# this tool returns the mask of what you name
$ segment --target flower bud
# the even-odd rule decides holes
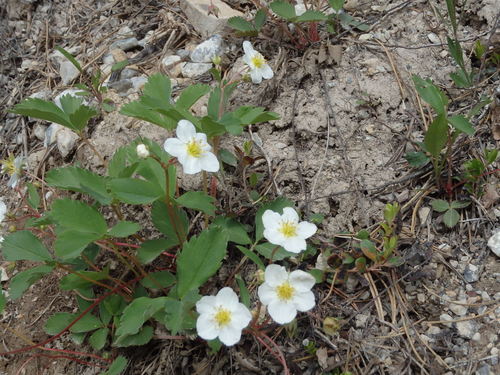
[[[258,283],[261,284],[265,281],[265,272],[263,270],[259,269],[255,272],[255,277]]]
[[[138,144],[140,145],[137,145],[136,151],[139,158],[144,158],[142,159],[148,158],[150,154],[148,149],[146,145],[142,144]]]
[[[212,63],[217,66],[221,64],[222,60],[223,59],[219,56],[214,56],[212,59]]]

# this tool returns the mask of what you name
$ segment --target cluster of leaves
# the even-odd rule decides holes
[[[467,161],[463,164],[464,172],[462,178],[465,182],[464,186],[468,193],[479,198],[483,193],[483,187],[486,182],[486,174],[488,173],[488,169],[497,159],[499,154],[498,149],[485,149],[484,154],[482,158],[475,158]]]
[[[234,29],[239,36],[256,36],[260,33],[268,18],[267,15],[272,12],[285,22],[284,27],[288,27],[286,23],[296,24],[325,22],[329,32],[334,33],[338,33],[341,28],[347,29],[356,28],[362,31],[367,30],[369,26],[362,21],[360,21],[343,11],[344,0],[328,0],[329,5],[333,11],[328,14],[323,10],[319,9],[309,9],[299,15],[295,7],[289,1],[272,1],[267,8],[259,9],[252,20],[248,21],[241,17],[233,17],[228,20],[228,24]],[[315,41],[316,28],[314,27],[309,30],[309,39]]]
[[[396,267],[402,264],[403,259],[395,254],[398,242],[397,228],[398,224],[399,207],[398,203],[388,203],[384,209],[384,221],[380,223],[379,228],[376,232],[374,238],[367,230],[362,230],[358,232],[349,250],[333,254],[328,257],[328,265],[335,270],[340,270],[344,272],[358,272],[363,273],[373,269],[377,269],[383,267]]]
[[[449,100],[445,93],[429,79],[425,80],[414,74],[413,79],[417,91],[424,101],[428,103],[436,113],[425,134],[424,142],[418,144],[422,151],[407,153],[406,158],[410,165],[414,167],[420,167],[426,165],[430,160],[433,165],[437,184],[440,186],[441,173],[447,162],[450,163],[451,152],[455,141],[460,134],[473,135],[475,130],[468,118],[463,115],[448,115],[448,104]]]
[[[444,200],[440,199],[434,199],[431,204],[432,207],[436,212],[443,213],[442,218],[443,223],[449,228],[453,227],[459,222],[460,216],[457,210],[463,208],[467,207],[471,202],[466,202],[454,201],[448,202]]]

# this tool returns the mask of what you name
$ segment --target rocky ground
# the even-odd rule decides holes
[[[368,31],[346,30],[339,38],[325,32],[321,42],[302,50],[295,49],[278,30],[265,30],[265,37],[251,39],[269,60],[276,77],[258,86],[245,82],[238,87],[231,106],[246,104],[262,106],[281,115],[281,120],[254,128],[243,136],[224,139],[223,147],[230,149],[252,139],[256,156],[263,156],[247,173],[256,172],[264,176],[258,189],[293,199],[306,214],[318,213],[325,216],[317,236],[325,248],[338,249],[346,234],[380,223],[385,203],[397,201],[402,206],[400,250],[406,262],[400,268],[366,277],[352,274],[343,284],[332,286],[328,281],[315,288],[319,306],[299,320],[297,332],[280,332],[275,336],[295,374],[337,374],[346,369],[355,374],[499,374],[500,268],[498,258],[485,244],[499,224],[498,172],[489,177],[489,193],[463,211],[459,224],[450,231],[430,208],[431,198],[436,197],[429,171],[414,172],[403,157],[424,134],[419,102],[411,80],[412,73],[431,78],[454,98],[451,108],[456,111],[474,107],[483,95],[494,100],[473,120],[477,131],[473,139],[461,140],[456,159],[457,172],[464,160],[478,155],[483,147],[498,148],[499,90],[497,73],[467,90],[456,90],[448,75],[457,69],[446,47],[447,27],[438,14],[446,15],[446,5],[431,1],[375,1],[347,0],[346,11],[368,22]],[[229,0],[219,6],[221,18],[195,13],[188,3],[201,2],[192,0],[136,1],[0,0],[0,46],[2,50],[0,70],[0,159],[10,154],[27,156],[28,172],[41,178],[50,167],[77,163],[98,171],[103,165],[71,131],[3,112],[29,95],[51,100],[82,77],[53,47],[60,45],[75,55],[86,68],[111,73],[111,65],[128,58],[132,65],[110,76],[108,97],[119,106],[137,98],[148,76],[159,71],[172,77],[176,91],[194,82],[212,82],[208,71],[213,65],[190,53],[205,40],[222,55],[225,68],[241,66],[242,40],[219,28],[224,17],[247,13],[254,9],[250,0]],[[281,373],[281,365],[249,339],[236,347],[211,355],[203,341],[163,341],[160,336],[145,347],[122,351],[130,361],[126,374],[178,374]],[[62,294],[55,286],[59,274],[39,282],[0,318],[2,352],[46,339],[42,324],[56,311],[72,311],[74,296]],[[164,129],[111,111],[89,127],[89,138],[105,157],[141,135],[162,143],[169,134]],[[467,65],[479,68],[470,57],[475,40],[498,47],[498,0],[478,0],[459,7],[459,37],[467,56]],[[0,359],[0,374],[95,374],[99,370],[61,359],[49,361],[32,352]],[[243,170],[226,179],[223,204],[234,208],[248,198],[241,184]],[[1,176],[0,194],[12,210],[17,198],[6,185],[7,176]],[[339,318],[340,328],[333,334],[322,326],[326,317]],[[16,272],[3,263],[2,284]],[[53,345],[80,350],[65,337]],[[196,186],[198,181],[186,177],[182,179],[185,188]],[[198,115],[207,110],[203,99],[193,110]],[[14,336],[10,328],[24,335],[24,340]]]

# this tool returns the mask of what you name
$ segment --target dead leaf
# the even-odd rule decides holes
[[[340,65],[342,58],[343,51],[341,45],[330,45],[329,43],[328,48],[328,52],[331,59],[329,60],[330,65],[332,61],[336,63],[338,65]]]
[[[488,208],[494,206],[497,201],[499,200],[500,196],[498,193],[496,185],[489,183],[491,184],[487,184],[485,188],[485,192],[482,198],[482,202],[485,208]]]
[[[326,370],[324,369],[328,368],[328,356],[327,349],[328,348],[324,347],[319,349],[316,351],[317,360],[318,358],[318,363],[323,370]]]

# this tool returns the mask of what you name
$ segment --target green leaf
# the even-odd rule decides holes
[[[69,336],[72,342],[77,345],[79,346],[82,345],[86,337],[87,333],[83,332],[84,333],[71,333]]]
[[[110,236],[115,237],[127,237],[134,234],[140,230],[141,230],[141,226],[138,224],[134,222],[126,221],[118,221],[118,222],[113,228],[109,229],[108,233],[106,233]]]
[[[261,270],[265,270],[265,266],[264,264],[257,254],[242,246],[237,246],[237,247],[242,253],[256,264]]]
[[[70,128],[78,133],[82,133],[81,132],[87,124],[90,119],[98,114],[96,110],[83,104],[83,99],[80,97],[76,97],[68,94],[60,97],[60,102],[63,110],[67,115],[71,124]]]
[[[15,106],[10,112],[17,114],[57,123],[69,128],[72,129],[73,127],[66,113],[55,104],[51,102],[36,98],[27,98]]]
[[[282,214],[283,208],[288,207],[293,207],[294,203],[290,200],[283,197],[280,197],[275,200],[271,202],[265,204],[261,206],[257,212],[255,217],[256,233],[255,232],[256,238],[256,242],[263,238],[263,233],[264,229],[262,221],[262,216],[267,209],[271,210]]]
[[[498,149],[485,149],[484,151],[485,157],[487,164],[491,164],[496,161],[497,157],[498,157],[499,151]]]
[[[52,206],[51,217],[58,223],[57,234],[57,238],[55,244],[55,251],[58,256],[64,259],[69,259],[79,256],[88,244],[103,237],[107,231],[107,224],[103,217],[95,208],[91,207],[80,201],[76,201],[68,199],[59,199],[54,202]]]
[[[141,346],[146,344],[152,339],[153,335],[153,327],[149,325],[142,327],[138,333],[132,335],[122,336],[117,337],[113,345],[119,347],[137,346]]]
[[[366,258],[362,257],[355,259],[355,266],[359,272],[363,272],[362,273],[366,271]]]
[[[64,312],[57,312],[49,318],[45,324],[44,331],[49,335],[56,335],[65,329],[69,325],[73,322],[73,320],[77,318],[77,314],[70,313]]]
[[[278,15],[279,16],[287,20],[292,20],[296,17],[297,17],[294,6],[289,3],[285,1],[274,1],[269,5],[272,11]]]
[[[165,325],[173,335],[183,331],[194,329],[196,324],[196,315],[194,312],[194,307],[196,303],[201,297],[196,290],[193,290],[188,293],[180,300],[168,297],[165,306],[165,316],[164,323]]]
[[[102,328],[103,325],[99,318],[89,313],[87,313],[73,325],[70,329],[71,332],[76,333],[82,333],[92,331],[99,328]]]
[[[101,236],[105,234],[107,230],[107,224],[103,217],[95,208],[91,207],[83,202],[69,199],[57,199],[52,205],[51,217],[61,226],[81,232],[94,234],[98,236]]]
[[[44,265],[40,265],[30,269],[20,272],[13,277],[10,282],[9,289],[9,297],[11,300],[15,300],[22,296],[23,293],[33,284],[39,280],[45,275],[49,273],[53,270],[53,266]]]
[[[459,213],[454,209],[450,208],[443,216],[443,221],[445,225],[449,228],[451,228],[455,226],[458,222],[460,218]]]
[[[119,321],[118,327],[115,334],[118,337],[138,334],[144,323],[165,306],[166,297],[151,298],[145,297],[140,297],[135,299],[124,309]]]
[[[460,44],[458,41],[454,40],[449,37],[447,37],[447,42],[450,54],[452,57],[462,70],[466,69],[465,68],[462,49]]]
[[[4,293],[3,290],[0,289],[0,314],[2,314],[5,308],[6,304],[6,298]]]
[[[235,277],[236,280],[239,288],[239,293],[242,303],[248,308],[250,308],[251,303],[250,299],[250,295],[244,281],[238,273]]]
[[[65,57],[82,73],[83,73],[83,70],[81,66],[78,61],[74,58],[74,56],[62,47],[58,46],[57,46],[54,48],[58,51]]]
[[[325,277],[325,271],[318,269],[312,269],[308,271],[309,274],[315,278],[316,283],[321,283],[324,281]]]
[[[177,259],[177,271],[178,283],[177,290],[178,296],[182,299],[189,291],[199,287],[220,268],[221,262],[226,254],[228,236],[226,231],[219,227],[214,226],[204,231],[198,236],[193,236],[189,241],[185,243]]]
[[[255,246],[256,251],[266,258],[271,260],[271,256],[273,261],[279,261],[288,258],[297,256],[299,254],[289,252],[280,246],[269,243],[265,243],[261,244]]]
[[[204,192],[194,191],[188,191],[175,200],[178,204],[187,208],[196,210],[201,211],[211,216],[215,216],[215,207],[214,205],[215,199]]]
[[[78,275],[74,273],[64,276],[60,281],[60,287],[62,290],[66,290],[83,289],[88,287],[94,285],[90,280],[99,281],[108,278],[110,272],[106,269],[99,272],[93,271],[79,271]],[[85,278],[80,277],[80,275],[84,276]]]
[[[255,32],[255,30],[254,26],[243,18],[239,16],[235,16],[228,19],[227,23],[230,26],[234,29],[244,33],[248,33]]]
[[[360,239],[361,240],[369,240],[370,238],[370,233],[366,230],[361,230],[356,234],[356,238]]]
[[[332,9],[333,9],[337,12],[343,8],[344,4],[344,0],[328,0],[329,3]]]
[[[134,101],[123,105],[120,110],[120,114],[127,116],[132,117],[155,124],[166,129],[171,130],[176,127],[176,122],[167,116],[154,110],[149,106],[139,101]]]
[[[444,114],[436,117],[433,122],[429,125],[428,130],[424,138],[424,143],[428,151],[434,158],[438,158],[441,152],[445,146],[448,140],[448,126],[446,118]]]
[[[120,315],[125,307],[125,301],[123,297],[119,295],[115,294],[111,295],[105,299],[102,303],[104,307],[108,312],[110,314],[113,316]]]
[[[439,212],[443,212],[447,211],[450,207],[449,203],[447,201],[440,199],[436,199],[431,202],[431,204],[432,208],[436,211]]]
[[[448,118],[448,122],[455,128],[460,131],[468,135],[473,135],[475,132],[475,130],[471,123],[464,116],[460,115],[456,115]]]
[[[446,107],[448,103],[448,98],[438,87],[433,84],[431,80],[424,80],[417,75],[413,75],[412,78],[414,82],[417,91],[424,101],[425,101],[431,105],[438,115],[445,115],[446,111]]]
[[[451,208],[456,209],[464,208],[469,206],[471,202],[469,201],[459,202],[461,201],[452,201],[450,204],[450,206]]]
[[[146,277],[141,280],[141,284],[145,287],[151,289],[159,289],[159,287],[166,288],[174,284],[176,280],[174,275],[168,271],[158,271],[156,272],[149,272],[147,277]]]
[[[220,160],[226,164],[231,165],[229,166],[237,167],[238,163],[238,160],[235,155],[226,149],[222,148],[219,150],[219,154]]]
[[[295,19],[295,22],[317,22],[327,20],[328,18],[323,12],[314,10],[306,10],[306,12],[299,16]]]
[[[69,167],[55,168],[47,172],[45,179],[48,185],[62,189],[67,190],[84,193],[88,194],[101,204],[104,205],[109,205],[113,199],[106,189],[107,178],[104,177],[85,169],[71,166]]]
[[[180,108],[189,109],[202,97],[207,94],[210,90],[210,86],[205,84],[196,84],[189,86],[185,89],[182,92],[179,96],[176,102],[175,106]]]
[[[125,369],[127,365],[127,361],[125,357],[121,356],[118,356],[113,362],[107,371],[101,373],[100,375],[118,375],[122,373]]]
[[[109,332],[109,328],[101,328],[97,330],[89,337],[89,344],[91,345],[93,349],[98,351],[102,349],[105,346],[107,337]]]
[[[364,255],[371,260],[375,262],[378,261],[379,253],[373,242],[372,242],[368,240],[362,240],[360,243],[360,247]]]
[[[28,193],[27,201],[31,208],[35,209],[35,210],[39,208],[40,202],[40,196],[35,186],[31,183],[27,183]]]
[[[109,186],[112,192],[117,198],[125,203],[134,204],[147,204],[155,201],[160,198],[163,194],[161,187],[149,181],[132,178],[117,178],[110,181]]]
[[[254,20],[255,27],[259,32],[265,23],[267,19],[267,15],[265,10],[264,9],[260,9],[256,12]]]
[[[126,60],[120,61],[112,65],[111,70],[112,72],[119,71],[125,68],[129,63],[128,59],[124,59]]]
[[[186,212],[180,208],[173,206],[169,209],[165,203],[157,200],[153,205],[151,213],[153,223],[158,230],[167,236],[168,239],[177,240],[176,244],[179,244],[179,235],[182,243],[185,240],[189,225],[189,221]],[[172,222],[169,212],[174,215],[175,222]]]
[[[165,75],[157,73],[149,77],[147,82],[144,87],[143,91],[144,95],[159,100],[167,102],[171,99],[171,81],[169,77]]]
[[[465,71],[462,69],[460,69],[455,72],[450,73],[450,77],[451,77],[455,85],[459,88],[467,88],[471,86],[472,84],[471,76]]]
[[[178,244],[178,241],[176,237],[172,237],[167,239],[161,239],[151,240],[143,242],[141,246],[137,251],[137,258],[142,264],[146,264],[150,263],[159,256],[162,252],[170,249]]]
[[[4,260],[9,261],[25,260],[36,261],[51,261],[52,259],[51,255],[39,239],[29,231],[18,231],[6,236],[0,248],[3,254]]]
[[[411,166],[415,168],[419,168],[426,165],[429,161],[430,159],[423,152],[419,151],[417,152],[410,152],[406,153],[404,157],[410,165]]]
[[[247,245],[252,243],[252,242],[247,232],[242,224],[235,220],[231,218],[222,216],[217,216],[213,222],[213,224],[221,227],[225,229],[229,236],[228,241],[236,243],[242,245]]]

